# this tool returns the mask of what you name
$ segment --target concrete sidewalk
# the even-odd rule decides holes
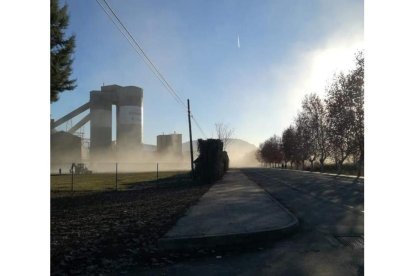
[[[159,241],[160,247],[166,250],[179,250],[209,247],[228,246],[261,241],[266,241],[279,238],[293,231],[298,225],[298,219],[255,183],[250,180],[239,170],[230,170],[222,179],[212,186],[208,192],[201,198],[197,204],[191,207],[183,217],[179,219],[175,226]]]

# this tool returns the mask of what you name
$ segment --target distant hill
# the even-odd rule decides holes
[[[229,156],[230,162],[231,167],[248,166],[255,166],[259,164],[255,158],[255,154],[257,147],[249,142],[239,139],[230,139],[230,142],[226,150]],[[190,145],[189,141],[184,143],[183,144],[183,152],[190,152]],[[197,154],[197,141],[193,141],[193,148],[195,153]]]
[[[231,148],[237,148],[239,147],[248,151],[252,150],[256,150],[257,148],[256,146],[248,142],[241,139],[230,139],[230,142],[228,146],[228,150],[231,150]],[[182,146],[183,151],[188,151],[190,150],[189,145],[189,141],[183,143],[183,148]],[[195,140],[193,140],[193,148],[196,149],[197,149],[197,141]]]

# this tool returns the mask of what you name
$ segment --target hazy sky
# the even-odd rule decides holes
[[[344,0],[298,1],[260,0],[250,1],[196,0],[174,1],[162,0],[125,0],[121,1],[107,0],[126,26],[183,100],[190,98],[193,113],[206,134],[210,137],[214,132],[214,124],[221,121],[234,127],[236,137],[257,145],[272,135],[281,133],[292,121],[300,107],[301,101],[305,94],[315,92],[324,95],[324,87],[335,71],[348,69],[353,63],[354,52],[363,48],[363,1]],[[147,67],[106,15],[96,1],[67,0],[70,14],[69,33],[76,33],[76,46],[73,67],[78,86],[74,91],[62,93],[59,101],[51,105],[51,116],[56,120],[89,100],[89,91],[98,90],[102,84],[134,85],[144,89],[144,143],[156,144],[156,135],[175,131],[183,134],[183,141],[189,141],[186,112],[177,103]],[[202,136],[197,128],[193,125],[193,140]],[[84,129],[88,136],[89,123]],[[78,116],[73,124],[83,116]]]

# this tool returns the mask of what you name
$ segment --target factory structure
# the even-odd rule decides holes
[[[174,134],[162,135],[158,135],[157,138],[157,153],[163,155],[169,155],[169,156],[181,158],[182,156],[182,134],[176,134],[174,131]]]
[[[90,122],[90,139],[88,147],[87,162],[91,164],[105,161],[106,162],[139,162],[143,152],[143,89],[135,86],[129,86],[110,85],[106,86],[102,86],[100,91],[91,91],[89,101],[61,118],[57,120],[51,120],[51,165],[60,163],[85,161],[81,156],[81,137],[75,135],[77,131],[87,123]],[[182,135],[174,133],[169,135],[161,135],[157,136],[157,154],[168,153],[178,157],[182,155]],[[89,111],[80,121],[66,131],[56,131],[56,128],[67,122],[87,110]],[[116,118],[116,140],[112,142],[112,107],[115,106]]]
[[[60,132],[55,132],[51,134],[51,157],[52,163],[61,164],[76,162],[74,163],[81,162],[82,158],[81,151],[82,148],[81,143],[81,137],[62,131],[58,131]]]

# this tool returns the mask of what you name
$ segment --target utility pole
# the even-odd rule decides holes
[[[191,163],[191,170],[193,179],[194,179],[194,175],[193,158],[193,149],[192,138],[191,121],[190,103],[189,99],[187,99],[188,115],[189,130],[190,144]]]

